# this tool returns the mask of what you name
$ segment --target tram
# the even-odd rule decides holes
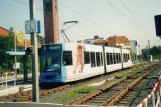
[[[79,43],[63,43],[59,44],[49,44],[43,45],[41,50],[40,53],[41,64],[40,65],[40,85],[42,84],[57,83],[64,83],[76,81],[87,78],[107,73],[115,71],[120,69],[127,68],[132,66],[132,62],[129,49],[124,49],[112,47],[108,47],[104,46],[87,44]]]

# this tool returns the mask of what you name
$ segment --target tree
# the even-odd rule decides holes
[[[161,50],[161,46],[153,46],[150,50],[146,47],[147,48],[142,49],[142,55],[144,59],[148,59],[148,55],[152,55],[154,59],[158,59],[159,54],[160,56]]]
[[[0,56],[1,58],[0,63],[1,67],[6,68],[11,68],[11,62],[12,64],[14,60],[13,56],[8,56],[10,55],[6,54],[6,52],[12,49],[13,47],[14,49],[14,37],[12,36],[4,37],[6,36],[0,36]]]

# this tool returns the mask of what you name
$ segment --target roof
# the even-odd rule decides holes
[[[112,37],[111,36],[105,40],[109,41],[115,41],[117,43],[130,42],[126,36],[116,36],[116,35]]]
[[[9,30],[6,29],[0,26],[0,35],[5,36],[9,36]]]
[[[126,36],[116,36],[116,42],[119,43],[126,42],[130,42]]]
[[[10,31],[0,26],[0,28],[5,30],[9,32]]]

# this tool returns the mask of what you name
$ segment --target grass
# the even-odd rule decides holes
[[[142,67],[138,67],[140,68],[134,68],[126,72],[122,72],[118,74],[119,75],[115,77],[118,78],[119,78],[127,76],[132,75],[146,68]]]
[[[61,96],[56,98],[57,101],[65,101],[65,100],[73,98],[81,95],[85,93],[88,93],[97,87],[91,86],[83,86],[85,87],[78,88],[71,90],[68,92]]]
[[[77,88],[73,89],[64,94],[60,96],[55,99],[52,99],[57,101],[55,102],[60,102],[70,100],[68,99],[76,98],[82,95],[83,94],[84,94],[88,93],[92,91],[97,87],[95,86],[83,86],[85,87]],[[122,72],[118,74],[115,74],[115,76],[116,76],[120,77],[118,78],[128,76],[136,73],[146,68],[144,67],[139,67],[137,68],[132,68],[131,70],[127,70],[127,72]]]
[[[161,75],[161,71],[157,74],[160,75]]]

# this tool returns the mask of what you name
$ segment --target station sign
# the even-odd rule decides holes
[[[22,31],[16,31],[15,34],[17,44],[20,44],[24,42],[25,35],[24,34]]]

